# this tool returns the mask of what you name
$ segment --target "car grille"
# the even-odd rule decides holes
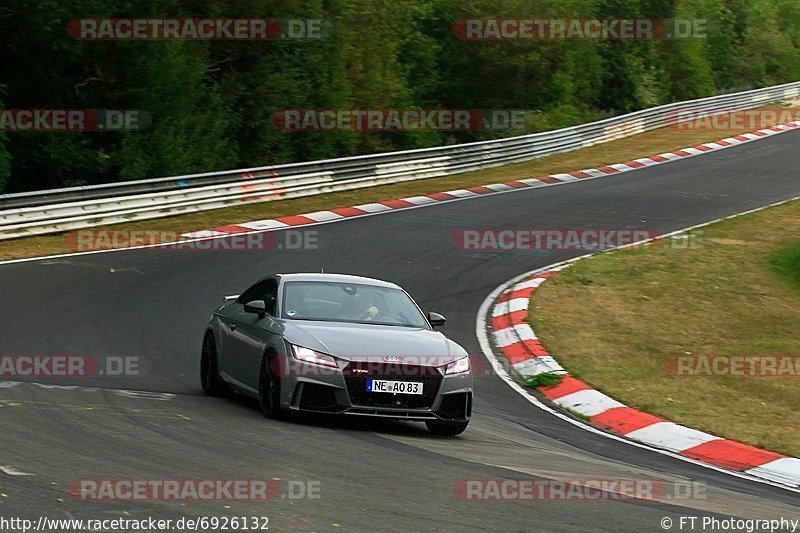
[[[343,371],[348,392],[351,402],[355,406],[363,406],[387,408],[418,409],[430,408],[439,391],[443,377],[434,367],[424,367],[412,365],[385,365],[372,363],[350,362]],[[366,382],[368,378],[396,381],[419,382],[423,383],[423,395],[414,395],[383,393],[371,393],[366,391]]]

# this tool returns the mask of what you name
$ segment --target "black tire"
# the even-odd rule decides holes
[[[209,332],[204,338],[201,357],[201,383],[203,391],[208,395],[218,397],[228,396],[232,391],[219,375],[216,348],[213,335]]]
[[[449,422],[437,420],[425,421],[425,423],[428,429],[431,433],[442,436],[455,436],[464,432],[468,426],[469,422],[468,421],[460,422]]]
[[[280,364],[276,356],[269,354],[263,359],[259,380],[259,405],[262,412],[265,417],[275,419],[283,418],[284,413],[280,403],[280,394],[281,386],[280,373],[276,367]]]

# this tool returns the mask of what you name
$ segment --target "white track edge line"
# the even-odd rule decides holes
[[[547,405],[524,389],[508,373],[494,352],[487,333],[488,329],[487,317],[491,306],[500,294],[509,287],[530,276],[591,257],[596,254],[590,253],[526,272],[507,281],[494,289],[481,304],[476,319],[476,335],[484,355],[499,377],[514,390],[534,406],[586,431],[623,443],[670,457],[730,476],[775,487],[800,494],[800,489],[752,475],[723,468],[662,449],[634,441],[599,429],[585,423]],[[739,213],[723,217],[675,231],[653,238],[614,248],[616,250],[637,246],[683,233],[719,222],[757,212],[798,200],[800,196],[791,198]]]
[[[162,243],[104,250],[96,250],[81,252],[74,252],[45,256],[7,260],[0,261],[0,265],[13,264],[77,256],[145,249],[164,247],[172,245],[228,238],[232,236],[239,236],[295,229],[356,219],[414,209],[425,208],[448,204],[459,201],[463,201],[504,194],[561,186],[584,182],[595,179],[619,176],[654,166],[659,166],[695,157],[699,157],[752,142],[773,137],[769,135],[722,147],[695,155],[688,155],[675,160],[669,160],[639,168],[634,168],[630,171],[592,176],[573,181],[548,184],[543,181],[541,186],[532,186],[500,191],[488,194],[465,197],[461,197],[424,205],[416,205],[399,209],[394,209],[343,218],[293,226],[253,230],[245,232],[233,233],[217,236],[202,237]],[[794,121],[795,126],[775,132],[780,134],[800,130],[800,121]],[[61,233],[64,233],[77,230],[67,230]],[[286,215],[290,217],[299,215]],[[647,159],[651,156],[640,159]],[[34,237],[40,235],[30,235]]]

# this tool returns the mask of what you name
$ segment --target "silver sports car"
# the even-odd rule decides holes
[[[220,396],[235,391],[258,399],[263,413],[269,417],[278,417],[289,412],[331,413],[423,421],[434,434],[457,435],[465,430],[471,417],[472,385],[469,357],[463,348],[432,328],[445,324],[445,318],[435,313],[425,315],[405,291],[393,283],[356,276],[318,273],[294,274],[268,276],[237,296],[226,297],[226,303],[214,312],[204,338],[201,361],[202,388],[209,395]]]

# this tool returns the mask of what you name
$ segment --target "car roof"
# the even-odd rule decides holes
[[[327,282],[334,283],[347,283],[362,284],[393,288],[401,288],[393,283],[372,278],[351,275],[328,273],[292,273],[288,274],[279,274],[284,282],[301,281]]]

